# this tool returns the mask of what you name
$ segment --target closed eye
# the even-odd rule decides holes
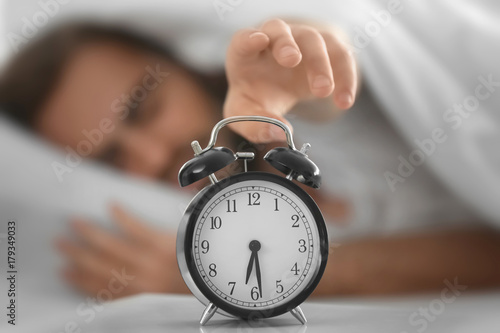
[[[119,144],[117,143],[112,143],[106,150],[97,157],[97,159],[107,164],[112,165],[116,167],[121,167],[122,165],[123,157],[122,150]]]

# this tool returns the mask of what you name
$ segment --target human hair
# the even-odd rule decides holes
[[[197,73],[180,62],[167,47],[153,40],[135,32],[119,27],[94,23],[74,23],[62,25],[52,29],[23,47],[20,52],[13,57],[4,69],[0,76],[0,111],[16,122],[28,128],[33,128],[42,107],[55,88],[67,63],[71,60],[73,55],[83,46],[97,42],[112,42],[159,55],[190,72],[215,98],[223,101],[227,87],[224,75],[210,77]]]

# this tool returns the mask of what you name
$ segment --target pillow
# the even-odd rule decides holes
[[[39,209],[56,211],[85,216],[104,223],[109,219],[107,211],[109,202],[116,202],[145,220],[158,227],[175,229],[184,209],[192,196],[187,193],[182,193],[177,187],[136,178],[122,174],[110,168],[91,161],[83,160],[79,163],[68,163],[68,156],[39,138],[15,126],[4,117],[0,117],[0,148],[2,162],[0,166],[0,200],[20,204],[23,208],[35,211]],[[60,173],[61,167],[65,168],[65,173]]]
[[[83,161],[77,165],[59,181],[53,167],[55,162],[65,164],[66,155],[33,135],[22,130],[0,115],[0,254],[7,254],[7,222],[14,219],[17,223],[16,238],[17,284],[18,288],[17,302],[22,305],[22,316],[31,320],[57,314],[59,310],[77,309],[83,299],[61,280],[59,276],[61,258],[54,249],[54,239],[67,231],[70,218],[76,216],[85,217],[106,227],[112,226],[108,213],[108,205],[110,201],[120,204],[126,209],[154,227],[175,231],[184,209],[192,196],[174,187],[133,178],[93,162]],[[4,257],[0,261],[0,272],[8,272],[7,261]],[[3,278],[0,282],[0,290],[7,290],[7,280]]]

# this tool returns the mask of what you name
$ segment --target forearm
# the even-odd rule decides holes
[[[446,279],[452,281],[457,277],[460,284],[472,288],[500,287],[500,233],[487,229],[459,229],[461,230],[445,231],[407,236],[398,236],[366,239],[344,244],[333,250],[330,256],[324,276],[315,292],[316,296],[356,294],[394,294],[437,290],[442,289]]]

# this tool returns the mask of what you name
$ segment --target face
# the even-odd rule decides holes
[[[215,111],[214,102],[206,92],[188,72],[159,56],[114,43],[98,42],[81,47],[70,60],[64,69],[62,76],[41,112],[36,124],[37,132],[66,149],[72,149],[82,156],[94,158],[110,163],[129,173],[150,178],[160,178],[175,182],[180,166],[193,155],[189,143],[196,138],[203,144],[218,117]]]

